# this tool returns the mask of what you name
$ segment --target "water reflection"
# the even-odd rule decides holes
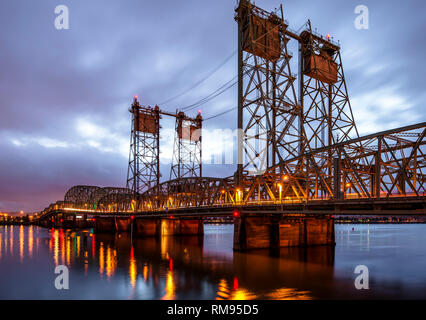
[[[223,249],[217,241],[226,240],[229,234],[221,239],[215,235],[214,240],[217,246],[211,248],[212,237],[172,237],[137,239],[132,239],[126,234],[93,234],[91,230],[76,231],[60,229],[42,229],[37,226],[2,227],[0,235],[0,259],[6,255],[13,258],[14,239],[17,239],[19,246],[19,262],[22,263],[38,255],[40,250],[48,252],[52,262],[56,266],[63,264],[76,271],[80,270],[83,275],[92,279],[97,274],[98,279],[110,281],[122,276],[127,271],[129,293],[131,298],[142,298],[148,287],[153,298],[162,299],[197,298],[208,299],[254,299],[261,298],[274,299],[297,298],[310,298],[310,293],[305,290],[301,291],[292,288],[296,285],[292,279],[301,279],[308,268],[307,262],[317,259],[320,264],[332,265],[334,256],[332,251],[320,254],[308,253],[300,249],[294,250],[281,250],[277,252],[259,251],[253,254],[230,253],[226,245]],[[284,273],[297,273],[297,277],[278,276]],[[327,278],[332,276],[332,268],[327,268]],[[9,251],[5,252],[8,246],[4,239],[9,239]],[[44,239],[39,247],[40,236]],[[278,275],[271,280],[270,274]],[[18,227],[18,238],[14,236]],[[309,270],[315,272],[324,272],[320,270]]]
[[[294,248],[284,248],[275,251],[259,250],[248,253],[232,252],[232,226],[206,227],[205,237],[172,237],[132,239],[126,234],[93,234],[92,230],[77,231],[58,229],[43,229],[38,227],[6,226],[0,228],[0,271],[9,266],[12,270],[15,265],[28,266],[25,270],[29,272],[43,268],[47,270],[45,278],[39,276],[40,270],[33,278],[38,279],[40,288],[46,285],[44,281],[51,281],[51,268],[45,265],[46,261],[55,266],[62,264],[68,265],[73,276],[72,289],[66,298],[198,299],[236,299],[240,300],[257,299],[307,299],[347,297],[353,295],[353,264],[343,268],[349,276],[345,278],[341,271],[336,275],[336,250],[332,247]],[[345,255],[345,262],[351,261],[349,255],[360,254],[370,251],[374,247],[371,239],[372,233],[370,229],[356,230],[341,227],[336,233],[336,240],[342,244],[338,248],[339,255]],[[51,293],[46,293],[49,298],[58,298],[56,291],[52,289]],[[14,256],[14,241],[17,241],[19,255]],[[38,290],[34,290],[32,298],[41,298]],[[0,290],[0,298],[9,294]],[[5,279],[0,279],[0,285],[4,286]]]

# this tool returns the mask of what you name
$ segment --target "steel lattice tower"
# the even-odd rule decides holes
[[[293,54],[287,49],[287,43],[290,39],[285,34],[288,25],[283,18],[282,7],[280,13],[269,13],[253,5],[247,0],[241,0],[237,9],[235,19],[238,23],[238,68],[239,72],[238,95],[238,176],[240,181],[244,170],[257,175],[262,174],[265,169],[281,161],[298,155],[304,138],[302,122],[302,109],[298,102],[296,90],[294,86],[297,77],[291,72],[290,62]]]
[[[127,188],[132,190],[135,198],[139,193],[159,184],[160,176],[159,147],[160,115],[158,107],[153,108],[140,105],[136,96],[129,111],[132,115],[132,123],[130,149],[128,170],[127,179]]]
[[[174,143],[173,156],[170,174],[170,180],[186,177],[202,177],[202,164],[201,160],[202,154],[201,142],[202,118],[199,113],[195,119],[186,117],[183,112],[179,112],[176,116],[175,136]]]
[[[356,127],[348,95],[344,74],[339,45],[331,41],[329,34],[325,39],[321,36],[313,33],[309,21],[309,29],[301,33],[300,37],[301,39],[299,46],[300,85],[301,91],[301,103],[303,106],[303,116],[304,128],[307,139],[307,148],[312,149],[327,146],[354,138],[359,136]]]

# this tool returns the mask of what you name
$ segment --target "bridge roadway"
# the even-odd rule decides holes
[[[208,217],[242,215],[272,214],[289,215],[299,214],[316,215],[421,215],[426,214],[426,195],[421,196],[412,196],[372,199],[357,199],[335,200],[331,199],[321,200],[311,200],[307,202],[288,200],[280,202],[275,202],[267,201],[248,203],[241,205],[231,203],[209,206],[177,208],[168,208],[167,210],[143,211],[112,211],[68,208],[59,208],[47,213],[45,217],[56,215],[61,213],[87,215],[90,219],[97,216],[110,217],[116,216],[125,217],[134,216],[140,218],[166,218],[171,216],[185,218]]]
[[[286,201],[279,203],[247,203],[241,206],[229,204],[205,207],[171,208],[163,211],[125,212],[112,212],[67,208],[58,208],[45,214],[42,220],[35,222],[45,227],[62,228],[82,228],[93,227],[96,233],[130,232],[134,237],[146,237],[196,235],[200,236],[204,234],[204,226],[203,219],[207,217],[226,216],[234,216],[234,249],[240,251],[252,249],[323,245],[334,245],[334,215],[421,215],[426,214],[425,203],[425,195],[409,197],[396,197],[380,199],[315,200],[306,203]]]

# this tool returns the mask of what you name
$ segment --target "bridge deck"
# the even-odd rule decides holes
[[[67,208],[52,210],[51,215],[59,213],[73,213],[86,214],[90,216],[127,216],[131,215],[148,218],[157,217],[167,217],[174,216],[178,217],[223,216],[232,216],[236,209],[240,215],[262,214],[298,215],[296,214],[321,215],[421,215],[426,214],[426,196],[418,197],[400,197],[372,199],[358,199],[335,201],[337,200],[318,200],[306,202],[289,202],[273,203],[269,202],[253,203],[242,205],[236,205],[232,204],[181,208],[169,208],[168,210],[135,212],[133,211],[111,211],[91,210]]]

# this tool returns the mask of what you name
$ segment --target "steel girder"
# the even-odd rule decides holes
[[[126,201],[126,196],[133,193],[132,190],[126,188],[108,187],[103,188],[95,186],[88,186],[80,185],[70,188],[66,193],[64,199],[67,207],[77,209],[100,210],[108,210],[112,208],[128,208],[131,206]]]
[[[101,188],[97,186],[78,185],[71,188],[65,193],[64,201],[73,203],[75,206],[88,209],[93,209],[96,205],[93,199],[93,194]]]
[[[294,158],[282,161],[277,165],[266,170],[264,174],[256,176],[245,176],[241,183],[237,185],[235,177],[222,178],[193,177],[170,180],[151,188],[134,198],[132,191],[125,188],[101,188],[93,186],[74,186],[66,193],[65,200],[52,204],[42,212],[42,216],[55,210],[67,208],[73,208],[91,211],[86,204],[97,200],[95,211],[112,212],[142,212],[163,211],[167,208],[173,209],[182,208],[248,205],[261,205],[269,203],[301,202],[306,203],[319,200],[338,201],[356,199],[389,199],[399,197],[424,196],[426,192],[425,168],[426,164],[426,122],[415,125],[389,130],[316,149]],[[325,160],[332,154],[333,164],[331,176],[327,180],[328,166]]]
[[[426,162],[425,153],[426,122],[411,126],[400,128],[358,138],[314,150],[291,159],[282,161],[277,165],[268,169],[264,174],[256,176],[244,176],[242,183],[237,184],[233,177],[225,178],[185,178],[172,180],[160,184],[158,195],[153,187],[139,197],[137,210],[142,211],[164,210],[166,208],[177,208],[228,205],[238,205],[295,202],[306,202],[322,200],[371,199],[386,199],[396,196],[400,197],[417,196],[426,194],[425,169]],[[326,160],[331,153],[333,161],[332,174],[328,175],[329,166]]]

